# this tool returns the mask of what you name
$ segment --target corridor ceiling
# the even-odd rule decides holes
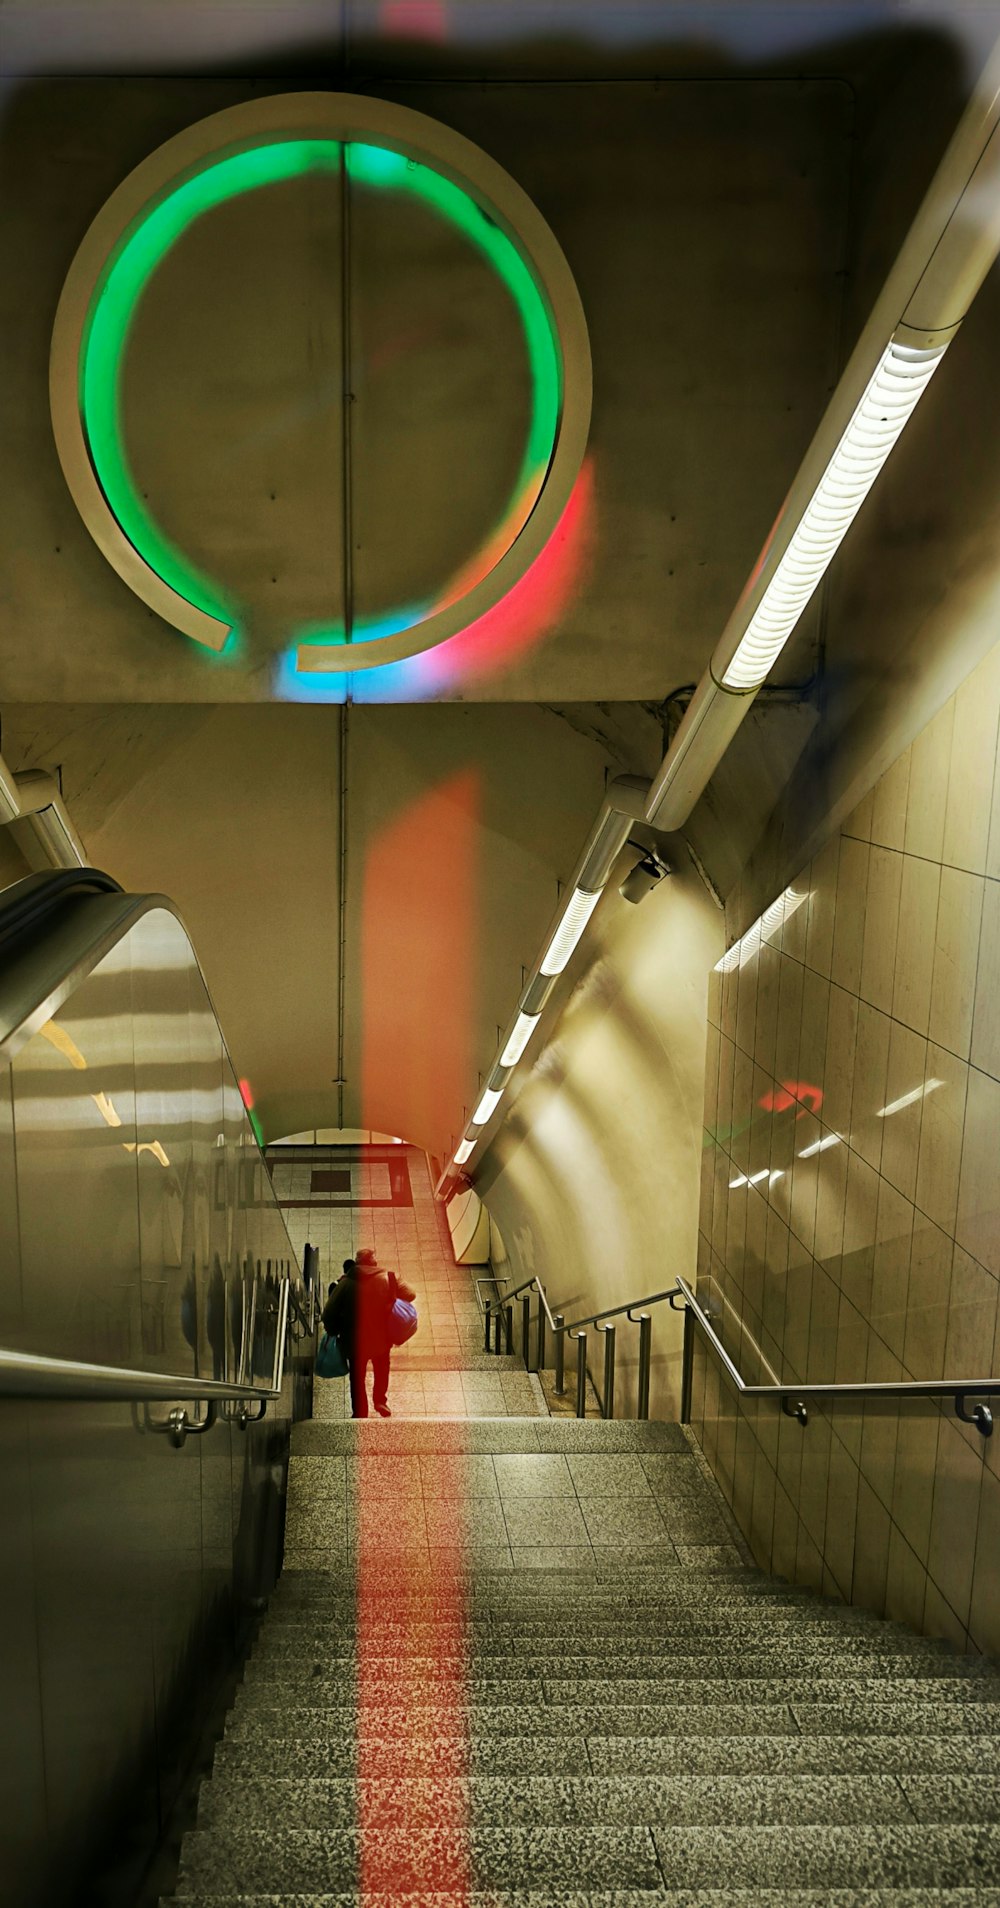
[[[239,1070],[252,1080],[268,1134],[344,1121],[396,1131],[441,1151],[460,1122],[611,772],[653,772],[671,697],[698,678],[751,568],[1000,21],[996,6],[618,0],[347,0],[335,31],[329,3],[50,6],[7,1],[0,9],[0,340],[5,378],[0,447],[5,536],[0,565],[0,744],[12,765],[55,769],[90,853],[130,886],[169,892],[190,922]],[[289,627],[335,625],[345,612],[345,555],[365,615],[435,590],[488,534],[523,440],[527,388],[511,306],[454,233],[389,203],[360,205],[345,236],[338,201],[314,178],[222,208],[171,255],[143,302],[123,373],[128,446],[148,504],[249,606],[245,638],[214,658],[148,610],[103,558],[76,511],[54,451],[47,387],[49,338],[63,280],[87,227],[127,172],[176,132],[229,105],[299,88],[358,91],[427,113],[483,147],[536,203],[564,250],[586,311],[593,362],[593,413],[586,459],[562,526],[523,585],[480,625],[442,645],[424,673],[360,672],[345,758],[339,709],[297,706],[325,691],[291,680],[281,661]],[[700,856],[725,892],[815,718],[809,698],[751,723],[695,826]],[[823,593],[780,662],[781,683],[840,682],[890,660],[897,537],[890,512],[857,530],[875,586],[852,587],[849,618],[833,623]],[[413,868],[442,908],[457,905],[422,834],[456,817],[471,872],[465,956],[429,916]],[[463,1032],[436,1079],[433,1040],[464,958]],[[940,406],[978,349],[973,321],[928,403]],[[928,494],[923,529],[930,541],[955,500]],[[917,424],[900,457],[919,472],[930,456]],[[345,402],[341,324],[347,315],[353,375]],[[371,1044],[373,988],[382,1000],[378,1053]]]

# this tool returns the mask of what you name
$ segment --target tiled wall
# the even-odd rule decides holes
[[[1000,646],[985,659],[714,974],[711,991],[698,1275],[746,1377],[806,1381],[989,1376],[1000,1370],[1000,780],[996,765],[1000,702]],[[770,1403],[738,1407],[715,1362],[698,1352],[694,1397],[695,1427],[762,1565],[971,1648],[1000,1650],[1000,1431],[989,1441],[958,1421],[949,1403],[813,1408],[805,1430]]]

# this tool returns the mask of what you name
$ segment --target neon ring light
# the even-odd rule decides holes
[[[301,93],[255,101],[210,116],[164,144],[121,183],[91,225],[68,272],[54,322],[50,368],[50,398],[56,445],[66,480],[89,532],[118,573],[154,611],[201,645],[220,651],[239,618],[239,608],[168,539],[149,510],[131,474],[124,446],[120,400],[121,368],[132,318],[155,269],[194,220],[230,198],[305,173],[326,171],[374,188],[413,195],[455,227],[486,257],[514,300],[524,336],[532,393],[530,422],[518,477],[501,525],[434,602],[406,606],[355,625],[349,644],[340,632],[297,648],[298,671],[353,671],[408,658],[447,639],[495,606],[535,560],[560,519],[582,462],[590,422],[591,364],[585,320],[576,286],[559,245],[539,212],[506,172],[471,142],[422,114],[384,102],[345,94]]]

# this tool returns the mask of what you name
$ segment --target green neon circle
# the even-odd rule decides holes
[[[133,480],[125,450],[121,415],[122,369],[129,330],[140,299],[155,270],[186,231],[201,215],[250,190],[317,172],[338,173],[346,150],[348,177],[364,185],[408,193],[432,207],[480,250],[512,296],[524,330],[532,388],[531,420],[520,470],[502,523],[515,525],[510,541],[497,550],[496,534],[489,541],[496,552],[475,580],[476,585],[499,563],[533,508],[552,461],[562,409],[563,380],[561,352],[546,302],[531,270],[510,237],[468,192],[427,164],[385,146],[320,138],[287,138],[215,158],[146,207],[130,225],[103,269],[86,314],[79,359],[79,402],[84,438],[93,469],[112,514],[143,561],[178,595],[212,617],[232,625],[237,621],[236,606],[177,549],[152,517]],[[404,616],[403,628],[424,621],[438,606],[432,603]],[[386,611],[377,620],[382,628],[395,614]]]

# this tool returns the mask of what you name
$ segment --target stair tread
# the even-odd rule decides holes
[[[298,1424],[289,1559],[249,1658],[182,1852],[176,1908],[610,1908],[1000,1908],[1000,1776],[992,1774],[1000,1715],[1000,1667],[760,1572],[721,1527],[720,1494],[682,1427],[552,1419],[440,1419]],[[445,1527],[459,1469],[447,1460],[467,1454],[471,1505],[510,1505],[509,1488],[549,1488],[558,1473],[614,1488],[605,1466],[490,1466],[490,1456],[621,1454],[625,1495],[649,1489],[671,1528],[704,1531],[703,1541],[593,1553],[509,1551],[498,1542],[465,1545],[453,1589],[444,1593],[423,1538],[408,1555],[406,1519],[392,1531],[394,1493],[422,1494]],[[365,1476],[391,1534],[376,1553],[380,1626],[362,1651],[357,1643],[358,1589],[368,1580],[355,1557],[336,1554]],[[503,1371],[513,1362],[459,1350],[411,1355],[410,1369]],[[383,1466],[308,1461],[369,1458],[426,1462]],[[498,1515],[484,1509],[470,1524],[488,1535]]]
[[[992,1776],[898,1780],[891,1774],[835,1776],[827,1773],[753,1773],[541,1776],[447,1775],[412,1777],[403,1788],[394,1777],[314,1779],[295,1772],[281,1778],[218,1771],[202,1796],[198,1825],[263,1826],[275,1816],[288,1825],[330,1829],[354,1827],[359,1812],[387,1829],[412,1808],[426,1819],[436,1806],[477,1826],[572,1825],[674,1826],[808,1824],[976,1822],[984,1811],[996,1817],[1000,1778]]]

